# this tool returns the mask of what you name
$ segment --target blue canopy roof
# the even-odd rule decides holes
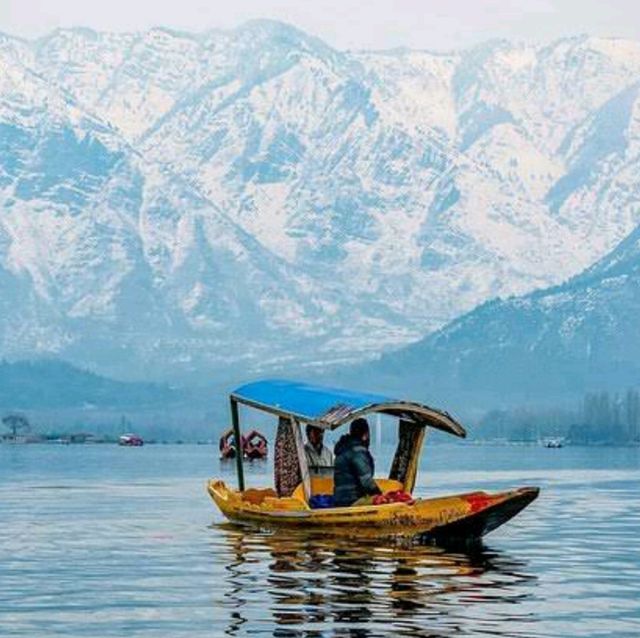
[[[231,397],[237,401],[265,411],[283,416],[290,416],[300,421],[314,424],[326,429],[333,429],[360,416],[373,412],[388,414],[464,437],[466,433],[463,427],[448,414],[418,403],[403,401],[376,394],[358,392],[285,380],[261,380],[241,386],[232,392]]]

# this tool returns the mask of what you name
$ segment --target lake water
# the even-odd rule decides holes
[[[225,523],[205,492],[205,480],[216,475],[233,480],[233,467],[219,463],[215,446],[163,445],[127,448],[112,446],[0,446],[0,635],[32,638],[58,636],[106,637],[323,636],[580,636],[640,637],[640,450],[617,448],[559,448],[436,445],[426,449],[416,494],[423,495],[534,484],[542,487],[541,496],[527,510],[485,539],[484,545],[471,551],[453,551],[406,543],[387,544],[300,534],[248,531]],[[248,484],[271,484],[269,466],[259,462],[248,469]]]

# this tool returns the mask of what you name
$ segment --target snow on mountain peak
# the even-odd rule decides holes
[[[84,29],[62,29],[34,41],[0,37],[0,285],[13,325],[0,334],[3,356],[53,352],[110,373],[143,374],[147,363],[163,374],[174,365],[198,374],[234,359],[267,362],[358,359],[418,337],[491,297],[525,292],[565,280],[604,255],[638,223],[637,178],[639,43],[579,36],[542,47],[498,41],[447,54],[424,51],[341,52],[289,25],[258,19],[231,31],[179,32],[159,27],[142,33],[102,33]],[[18,334],[15,317],[26,317]]]

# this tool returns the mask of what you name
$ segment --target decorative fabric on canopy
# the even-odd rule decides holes
[[[291,417],[303,422],[311,423],[325,429],[334,429],[360,416],[375,412],[387,414],[425,426],[429,426],[462,437],[467,436],[464,428],[449,414],[419,403],[397,400],[382,395],[318,386],[288,380],[262,380],[243,385],[232,392],[231,398],[236,401],[273,414]]]
[[[296,441],[296,429],[292,420],[281,416],[278,423],[275,447],[274,462],[274,480],[276,492],[278,496],[290,496],[298,485],[302,482],[302,472],[300,467],[299,458]]]

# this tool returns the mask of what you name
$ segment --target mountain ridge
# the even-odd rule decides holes
[[[578,397],[587,391],[624,389],[637,386],[640,373],[638,341],[635,318],[640,307],[640,226],[611,252],[585,271],[561,284],[523,296],[489,301],[418,342],[381,358],[370,365],[370,374],[381,383],[392,383],[396,388],[407,384],[423,393],[430,392],[474,405],[512,405],[528,401],[552,403]]]
[[[123,378],[199,376],[235,364],[240,368],[357,361],[413,341],[490,298],[544,288],[579,273],[614,247],[640,220],[636,194],[638,95],[629,89],[640,77],[640,43],[615,39],[573,38],[538,47],[501,41],[454,53],[339,51],[289,25],[257,21],[230,31],[203,32],[192,38],[160,28],[133,34],[59,30],[34,42],[0,35],[0,126],[6,142],[0,144],[0,280],[8,322],[0,331],[0,356],[52,355]],[[629,88],[625,118],[617,119],[617,137],[604,150],[596,114]],[[572,156],[585,148],[579,169],[588,179],[571,177]],[[555,210],[547,195],[555,188],[563,197]]]
[[[150,407],[158,409],[176,402],[179,397],[178,393],[167,386],[150,383],[126,383],[103,377],[58,360],[0,361],[0,406],[3,410],[44,409],[70,408],[75,409],[122,408],[133,408],[137,410]]]

